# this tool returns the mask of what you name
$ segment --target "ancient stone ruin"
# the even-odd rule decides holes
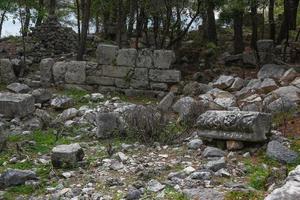
[[[99,91],[105,92],[109,91],[124,92],[128,95],[140,95],[157,96],[162,92],[167,91],[171,85],[178,83],[181,79],[181,72],[172,68],[172,64],[175,60],[175,55],[173,51],[167,50],[158,50],[152,51],[148,49],[144,49],[139,51],[135,49],[120,49],[116,46],[103,44],[99,44],[96,54],[97,58],[97,63],[93,62],[79,61],[67,61],[54,63],[53,59],[43,59],[40,65],[41,75],[41,81],[44,86],[48,86],[52,83],[59,85],[65,84],[70,85],[77,85],[87,89],[92,88]]]

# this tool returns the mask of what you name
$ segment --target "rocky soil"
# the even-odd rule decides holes
[[[264,199],[268,200],[287,199],[299,199],[300,171],[299,165],[300,141],[295,124],[299,118],[298,106],[300,101],[299,75],[296,68],[274,64],[265,64],[258,72],[255,79],[247,79],[234,75],[222,75],[208,84],[185,81],[171,87],[169,92],[161,100],[142,96],[128,97],[116,92],[104,93],[84,90],[81,84],[66,85],[54,84],[48,79],[49,84],[45,86],[38,71],[24,78],[18,78],[14,71],[12,62],[7,59],[0,59],[1,70],[0,118],[0,199],[70,199],[74,200],[89,199],[101,200],[110,199],[158,199],[183,200],[187,199],[232,200]],[[81,75],[78,71],[67,74],[75,82]],[[72,61],[70,65],[80,68],[81,62]],[[41,66],[46,64],[48,60],[42,60]]]

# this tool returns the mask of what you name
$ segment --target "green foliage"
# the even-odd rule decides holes
[[[225,200],[263,200],[264,198],[264,194],[262,192],[252,191],[242,192],[244,191],[229,191],[231,192],[227,192],[225,196]]]
[[[274,126],[278,127],[282,125],[287,121],[292,119],[295,112],[296,111],[291,111],[287,112],[282,112],[276,113],[276,114],[272,116],[272,122],[276,125]]]

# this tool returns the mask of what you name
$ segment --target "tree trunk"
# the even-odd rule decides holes
[[[24,30],[23,28],[24,32],[24,36],[27,36],[29,29],[30,21],[31,17],[30,8],[27,6],[26,5],[25,12],[25,13]]]
[[[208,41],[217,44],[217,34],[215,18],[214,10],[215,6],[213,2],[209,1],[211,2],[208,2],[207,13],[207,33]]]
[[[284,0],[284,14],[280,29],[280,31],[277,39],[277,43],[280,44],[282,41],[283,40],[287,38],[288,37],[289,27],[289,23],[288,21],[290,16],[289,9],[289,0]]]
[[[234,52],[235,54],[242,53],[244,51],[243,34],[243,12],[236,12],[234,15],[233,19],[234,33]]]
[[[50,0],[49,9],[48,13],[49,11],[49,15],[54,16],[55,16],[56,6],[56,0]]]
[[[99,16],[99,12],[97,12],[95,18],[95,32],[96,34],[100,33],[100,23]]]
[[[256,43],[258,38],[257,27],[257,2],[253,2],[252,0],[251,7],[251,16],[252,28],[251,43],[251,47],[256,50],[257,50],[257,48]]]
[[[133,33],[133,29],[135,21],[135,13],[137,4],[137,0],[129,0],[130,5],[129,6],[130,9],[129,14],[128,30],[128,38],[131,38]]]
[[[44,17],[44,10],[43,12],[44,6],[44,0],[39,0],[38,10],[38,14],[37,19],[35,25],[36,27],[41,25],[42,22]]]
[[[0,39],[2,35],[3,22],[4,24],[5,16],[7,11],[4,10],[1,15],[0,24]]]
[[[78,53],[77,60],[83,60],[83,56],[85,52],[86,48],[86,42],[89,26],[90,16],[91,0],[81,0],[82,18],[82,24],[81,31],[80,44]]]
[[[269,27],[270,31],[269,34],[270,40],[271,38],[274,42],[275,41],[276,31],[276,26],[274,16],[274,10],[275,0],[270,0],[269,3],[269,12],[268,16],[269,20]]]

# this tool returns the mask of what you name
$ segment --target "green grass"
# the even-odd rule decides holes
[[[170,187],[166,187],[165,190],[165,195],[164,199],[167,200],[188,200],[188,198],[183,194],[175,190],[174,188]]]
[[[75,89],[69,89],[59,90],[58,92],[59,94],[67,96],[73,99],[74,103],[74,106],[77,108],[82,107],[80,106],[87,105],[89,102],[89,100],[84,98],[83,97],[88,94],[88,92],[84,90],[77,89],[73,88]]]
[[[264,198],[264,194],[262,192],[254,191],[245,192],[239,191],[229,191],[231,192],[227,192],[225,196],[225,200],[263,200]]]
[[[250,160],[245,160],[244,162],[246,166],[247,170],[247,177],[249,185],[253,188],[259,190],[265,190],[265,186],[270,172],[269,167],[267,169],[262,166],[262,162],[263,163],[267,164],[264,162],[265,158],[264,157],[260,158],[259,155],[257,159],[258,159],[257,163],[254,163]],[[273,161],[271,160],[269,161],[273,163]]]

